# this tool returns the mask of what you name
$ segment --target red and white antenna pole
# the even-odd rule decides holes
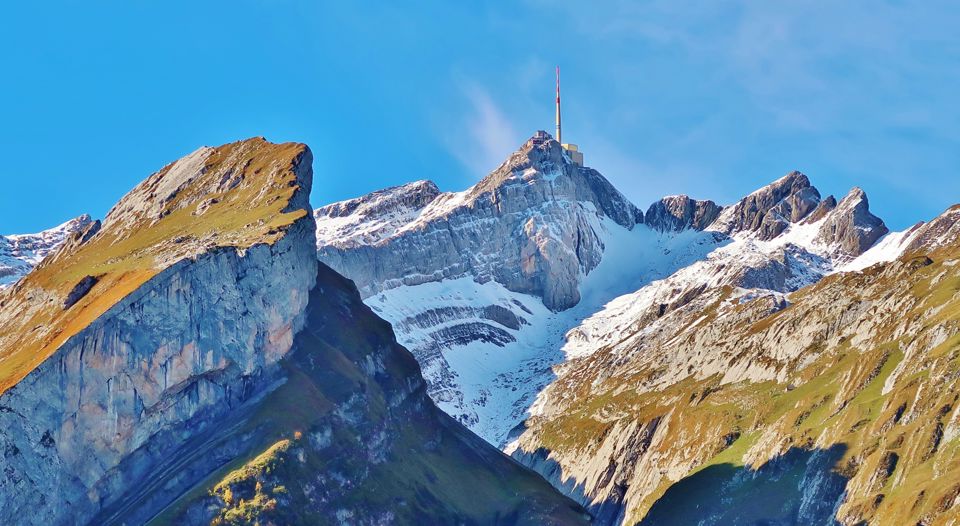
[[[556,68],[556,140],[562,144],[561,125],[560,92],[560,70],[558,65]]]

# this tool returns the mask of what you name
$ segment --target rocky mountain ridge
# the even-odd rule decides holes
[[[558,380],[540,394],[527,430],[515,445],[514,454],[575,495],[606,524],[745,521],[747,516],[788,523],[897,524],[950,522],[960,484],[956,443],[942,438],[957,399],[955,366],[958,332],[956,257],[960,254],[960,240],[937,237],[937,241],[860,271],[839,273],[790,294],[728,286],[710,287],[692,300],[659,316],[643,316],[643,310],[604,315],[614,337],[577,344],[584,351],[557,369]],[[709,487],[728,493],[722,506],[673,492]],[[779,510],[764,509],[755,498],[780,478]],[[929,223],[942,233],[958,219],[949,211]],[[818,499],[830,504],[824,508],[810,508]],[[733,508],[744,510],[735,520],[729,513]],[[696,504],[700,512],[680,512]]]
[[[536,145],[532,139],[480,182],[462,193],[440,193],[430,181],[420,181],[317,209],[314,214],[318,224],[318,244],[321,259],[337,270],[349,268],[365,297],[397,286],[470,276],[481,282],[493,280],[512,291],[537,295],[552,310],[568,309],[579,301],[578,282],[599,263],[600,241],[589,222],[599,214],[628,229],[643,221],[643,215],[594,170],[578,166],[569,160],[555,140]],[[506,244],[500,247],[490,246],[497,241]]]
[[[883,352],[864,349],[860,360],[854,350],[858,344],[887,349],[887,343],[872,340],[908,303],[925,315],[920,303],[905,301],[912,252],[957,246],[956,208],[903,232],[892,232],[871,212],[865,192],[855,187],[841,199],[822,196],[803,173],[792,172],[727,207],[678,195],[655,202],[629,230],[599,212],[592,226],[600,240],[599,263],[579,278],[580,301],[565,310],[548,309],[531,287],[514,289],[465,271],[452,277],[423,268],[417,281],[367,284],[372,275],[355,273],[368,305],[394,324],[399,338],[422,363],[432,396],[442,408],[540,473],[593,512],[597,524],[721,523],[765,520],[777,523],[853,523],[868,517],[941,517],[947,506],[942,499],[921,513],[903,512],[902,496],[864,494],[860,476],[876,481],[889,477],[858,466],[876,462],[890,470],[898,452],[888,449],[879,462],[863,437],[892,424],[861,428],[857,421],[878,417],[872,406],[867,413],[843,405],[874,398],[875,380],[895,365],[887,360],[866,371]],[[866,286],[864,294],[883,294],[885,284],[865,285],[856,279],[878,263],[892,269],[884,279],[902,279],[898,299],[838,299],[844,287]],[[407,215],[385,229],[393,239],[377,248],[388,252],[397,238],[419,235],[423,222],[438,221],[428,208],[407,208]],[[490,243],[479,250],[514,250],[477,223],[462,220],[460,229]],[[847,334],[823,350],[818,325],[805,329],[803,313],[816,311],[830,334]],[[382,225],[379,212],[355,220],[344,233],[361,232],[367,224]],[[886,316],[870,322],[874,336],[852,336],[878,309]],[[834,421],[808,417],[826,411],[820,401],[830,398]],[[351,277],[350,255],[336,254],[342,272]],[[936,418],[927,415],[920,433],[937,432]],[[322,235],[317,250],[322,262],[332,258]],[[515,211],[530,203],[506,199],[501,206]],[[359,236],[354,246],[336,248],[346,252],[368,250]],[[473,251],[439,240],[437,250]],[[748,497],[769,492],[759,500],[783,509],[759,506]],[[324,210],[316,215],[321,231],[330,219]],[[933,265],[948,272],[953,260],[935,260]],[[801,388],[821,374],[826,385]],[[483,181],[485,190],[495,189],[500,176]],[[939,344],[952,332],[935,328]],[[533,179],[530,184],[549,187],[550,179]],[[920,331],[922,323],[897,331]],[[723,416],[715,419],[713,397]],[[679,513],[683,509],[701,509],[701,514]]]
[[[308,201],[312,180],[311,151],[300,143],[273,144],[257,138],[213,148],[202,148],[147,178],[123,198],[104,219],[76,233],[25,277],[0,294],[0,465],[0,521],[6,523],[63,524],[418,523],[582,524],[587,519],[582,510],[543,481],[439,412],[427,398],[417,364],[395,340],[391,328],[362,305],[354,285],[315,260],[315,227]],[[470,494],[452,490],[463,480],[470,480]]]
[[[431,182],[419,181],[317,209],[319,258],[358,282],[368,304],[395,325],[401,342],[413,351],[424,369],[435,402],[493,443],[504,446],[526,415],[538,391],[552,380],[551,366],[564,360],[584,331],[580,324],[612,300],[689,267],[693,281],[666,281],[651,314],[689,300],[707,286],[737,283],[786,293],[813,282],[855,258],[887,230],[881,221],[868,212],[866,197],[859,191],[850,192],[839,209],[834,198],[822,200],[805,175],[794,171],[727,208],[682,196],[670,196],[652,204],[644,216],[594,170],[579,168],[557,152],[552,140],[540,146],[529,141],[477,185],[459,193],[441,193]],[[524,265],[533,265],[539,274],[560,264],[576,268],[575,261],[582,262],[574,280],[571,272],[553,273],[552,281],[569,280],[579,299],[573,306],[557,311],[534,282],[524,284]],[[434,263],[435,254],[453,254],[470,262],[485,254],[495,254],[503,279],[468,264]],[[537,225],[537,246],[560,247],[543,251],[549,264],[531,262],[521,240],[531,239],[529,225]],[[589,197],[573,207],[577,215],[543,214],[543,209],[564,210],[577,194]],[[497,202],[493,210],[477,205],[477,195]],[[836,239],[845,235],[852,237],[847,248]],[[552,235],[575,227],[577,234]],[[560,161],[563,175],[553,176]],[[522,183],[523,194],[511,189]]]

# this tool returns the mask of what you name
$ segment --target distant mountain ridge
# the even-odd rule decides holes
[[[85,214],[54,227],[35,234],[7,235],[0,235],[0,288],[6,287],[21,278],[48,255],[58,248],[71,234],[85,229],[93,221],[89,215]]]
[[[345,523],[583,524],[588,510],[594,525],[771,523],[776,524],[949,524],[960,501],[960,205],[902,232],[889,232],[860,188],[825,199],[802,172],[791,172],[727,206],[680,195],[664,197],[641,212],[596,171],[573,163],[555,140],[527,142],[488,176],[462,192],[443,192],[431,181],[417,181],[311,210],[309,152],[303,144],[273,145],[260,138],[197,151],[153,174],[121,200],[102,222],[85,217],[37,235],[0,238],[19,276],[0,290],[0,517],[47,524],[88,523]],[[539,473],[578,506],[489,444]]]
[[[503,445],[532,403],[532,397],[551,378],[550,365],[563,360],[564,335],[575,328],[605,303],[692,264],[725,245],[735,243],[722,259],[710,258],[721,270],[700,267],[700,275],[714,285],[721,282],[788,292],[811,283],[853,259],[888,231],[882,221],[869,212],[866,196],[857,189],[838,204],[832,196],[823,200],[804,174],[794,171],[727,207],[682,196],[667,196],[641,212],[594,169],[579,167],[568,159],[553,139],[538,145],[531,139],[476,185],[461,192],[443,193],[430,181],[419,181],[318,208],[314,214],[318,227],[318,258],[356,281],[368,304],[396,325],[401,341],[414,352],[424,369],[432,397],[446,410],[492,442]],[[695,280],[659,302],[667,309],[693,297],[703,285]],[[630,252],[622,257],[606,256],[606,252]],[[606,269],[596,270],[606,257]]]
[[[775,317],[829,275],[830,283],[879,263],[892,262],[915,251],[954,246],[958,234],[955,210],[903,232],[892,232],[870,210],[866,193],[855,187],[841,199],[822,196],[803,173],[793,171],[728,206],[684,196],[669,196],[652,204],[643,215],[633,204],[601,205],[626,201],[610,184],[586,184],[596,192],[585,197],[569,192],[579,174],[573,169],[555,170],[556,163],[569,163],[562,155],[550,165],[531,162],[529,142],[475,187],[456,193],[441,193],[432,182],[422,181],[317,209],[318,256],[358,283],[367,304],[393,324],[400,340],[420,361],[435,402],[489,441],[511,452],[591,510],[597,524],[631,524],[646,514],[662,490],[698,466],[683,463],[680,450],[659,450],[661,475],[644,475],[643,447],[665,430],[662,420],[634,420],[629,413],[609,414],[604,399],[590,393],[611,374],[642,372],[644,389],[682,401],[708,395],[684,391],[686,384],[706,378],[753,383],[783,382],[802,369],[803,360],[777,368],[772,355],[737,361],[736,341],[752,341],[737,322]],[[786,516],[756,515],[757,520],[828,521],[842,499],[845,478],[828,477],[836,452],[803,451],[784,451],[783,470],[795,470],[798,462],[808,462],[806,477],[821,478],[822,486],[797,486],[797,492],[783,495]],[[535,279],[556,269],[564,254],[578,272],[552,272],[553,289],[578,290],[561,303]],[[567,446],[565,426],[572,414],[596,421]],[[704,346],[681,347],[689,338],[698,341],[716,336],[730,338],[719,356]],[[548,258],[531,257],[522,247],[533,231],[537,246],[554,246]],[[604,442],[610,419],[625,426]],[[718,514],[687,518],[694,520],[739,520]],[[579,211],[574,216],[541,212],[563,207]],[[686,446],[705,453],[717,451],[712,443]],[[453,254],[466,263],[454,264],[435,254]],[[375,206],[390,201],[412,203],[401,207]],[[650,520],[664,520],[660,507]],[[631,390],[620,383],[610,393]],[[715,308],[725,323],[712,321]],[[732,444],[738,431],[727,429]],[[783,476],[768,469],[762,476]],[[681,498],[679,506],[697,506]],[[510,187],[523,183],[523,193]]]
[[[463,192],[443,193],[427,180],[375,192],[366,196],[318,208],[314,214],[318,222],[318,244],[322,259],[336,269],[349,268],[365,296],[400,285],[471,275],[482,281],[491,279],[516,292],[532,293],[542,298],[547,307],[556,311],[568,308],[580,301],[577,286],[580,275],[589,273],[599,261],[599,240],[588,223],[589,217],[601,214],[628,229],[643,221],[643,214],[596,171],[572,163],[555,140],[537,144],[532,139],[480,182]],[[485,238],[474,237],[481,230]],[[502,247],[490,246],[500,241]]]

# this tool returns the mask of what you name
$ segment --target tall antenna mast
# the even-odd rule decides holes
[[[560,95],[560,70],[558,65],[556,68],[556,140],[562,144],[561,125],[561,110],[560,106],[561,102]]]

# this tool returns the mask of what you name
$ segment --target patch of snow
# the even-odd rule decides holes
[[[913,240],[919,229],[909,229],[902,231],[888,233],[880,239],[869,249],[856,258],[838,268],[837,271],[845,272],[860,271],[873,265],[878,263],[891,261],[897,259],[910,244]]]
[[[461,396],[436,396],[435,400],[440,408],[457,418],[490,443],[502,447],[512,438],[511,431],[525,420],[538,393],[555,378],[552,367],[566,359],[564,343],[568,331],[612,300],[657,279],[661,279],[705,256],[721,243],[713,233],[688,230],[677,233],[660,233],[640,224],[629,230],[604,217],[598,219],[594,228],[603,233],[604,253],[601,263],[582,280],[580,287],[581,301],[573,308],[560,312],[552,312],[535,296],[513,292],[495,282],[478,283],[467,277],[393,288],[367,298],[366,303],[396,327],[399,342],[411,349],[429,347],[434,331],[466,323],[493,323],[482,319],[460,318],[423,329],[400,323],[430,308],[501,306],[527,322],[516,329],[496,327],[509,333],[516,340],[502,345],[480,340],[441,349],[442,355],[454,375],[452,388]],[[424,377],[434,380],[439,372],[428,362],[424,370]]]
[[[83,229],[93,221],[89,216],[85,214],[54,227],[35,234],[25,234],[0,236],[0,289],[11,285],[25,275],[43,260],[47,256],[53,252],[75,232]]]

